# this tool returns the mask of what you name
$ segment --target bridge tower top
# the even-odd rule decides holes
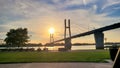
[[[68,29],[69,34],[68,32],[68,37],[71,37],[71,30],[70,23],[70,19],[68,19],[68,23],[66,22],[66,18],[64,21],[65,28],[64,33],[64,39],[68,38],[67,37],[67,31],[66,30]]]

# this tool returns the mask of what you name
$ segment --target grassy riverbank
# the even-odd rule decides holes
[[[65,52],[0,52],[0,63],[19,63],[34,62],[106,62],[103,60],[108,59],[110,59],[109,52],[110,51],[104,50],[93,50],[89,51],[81,51]]]

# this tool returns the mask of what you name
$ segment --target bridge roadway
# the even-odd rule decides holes
[[[88,32],[80,33],[81,34],[73,35],[73,36],[71,36],[71,39],[73,39],[73,38],[77,38],[77,37],[86,36],[87,35],[93,34],[97,32],[103,32],[103,31],[111,30],[112,29],[120,28],[120,23],[116,23],[117,24],[109,25],[109,26],[105,26],[106,27],[99,28],[91,31],[88,31]],[[64,41],[65,39],[61,39],[53,42],[60,42],[60,41]],[[66,38],[67,39],[67,38]]]
[[[95,41],[96,45],[96,49],[104,49],[104,33],[102,32],[114,29],[120,28],[120,22],[119,22],[108,26],[107,26],[93,30],[86,32],[75,35],[74,35],[70,37],[65,38],[52,42],[53,43],[60,42],[61,41],[65,41],[65,46],[71,47],[72,46],[71,43],[71,39],[79,37],[82,37],[87,35],[94,34]]]

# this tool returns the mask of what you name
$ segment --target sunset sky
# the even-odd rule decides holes
[[[55,29],[55,33],[54,36],[55,40],[63,38],[64,34],[64,19],[70,19],[71,21],[71,29],[72,35],[78,34],[84,32],[98,28],[103,27],[107,25],[113,24],[119,22],[120,22],[120,0],[0,0],[0,39],[5,39],[6,35],[6,34],[9,30],[10,29],[15,29],[20,27],[24,28],[28,28],[28,31],[30,36],[31,43],[45,43],[49,42],[49,28],[53,27]],[[120,28],[118,29],[113,30],[105,32],[104,32],[108,42],[120,42]],[[87,43],[94,42],[94,36],[92,35],[88,36],[75,39],[72,40],[73,43],[77,42],[81,43],[85,42]]]

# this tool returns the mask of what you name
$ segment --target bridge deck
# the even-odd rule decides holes
[[[117,23],[107,26],[93,30],[86,32],[75,35],[71,36],[71,39],[79,37],[88,35],[93,34],[97,32],[102,32],[114,29],[119,28],[120,28],[120,22],[118,23]],[[66,39],[62,39],[58,40],[53,42],[56,42],[64,41]],[[67,39],[70,37],[66,38]]]

